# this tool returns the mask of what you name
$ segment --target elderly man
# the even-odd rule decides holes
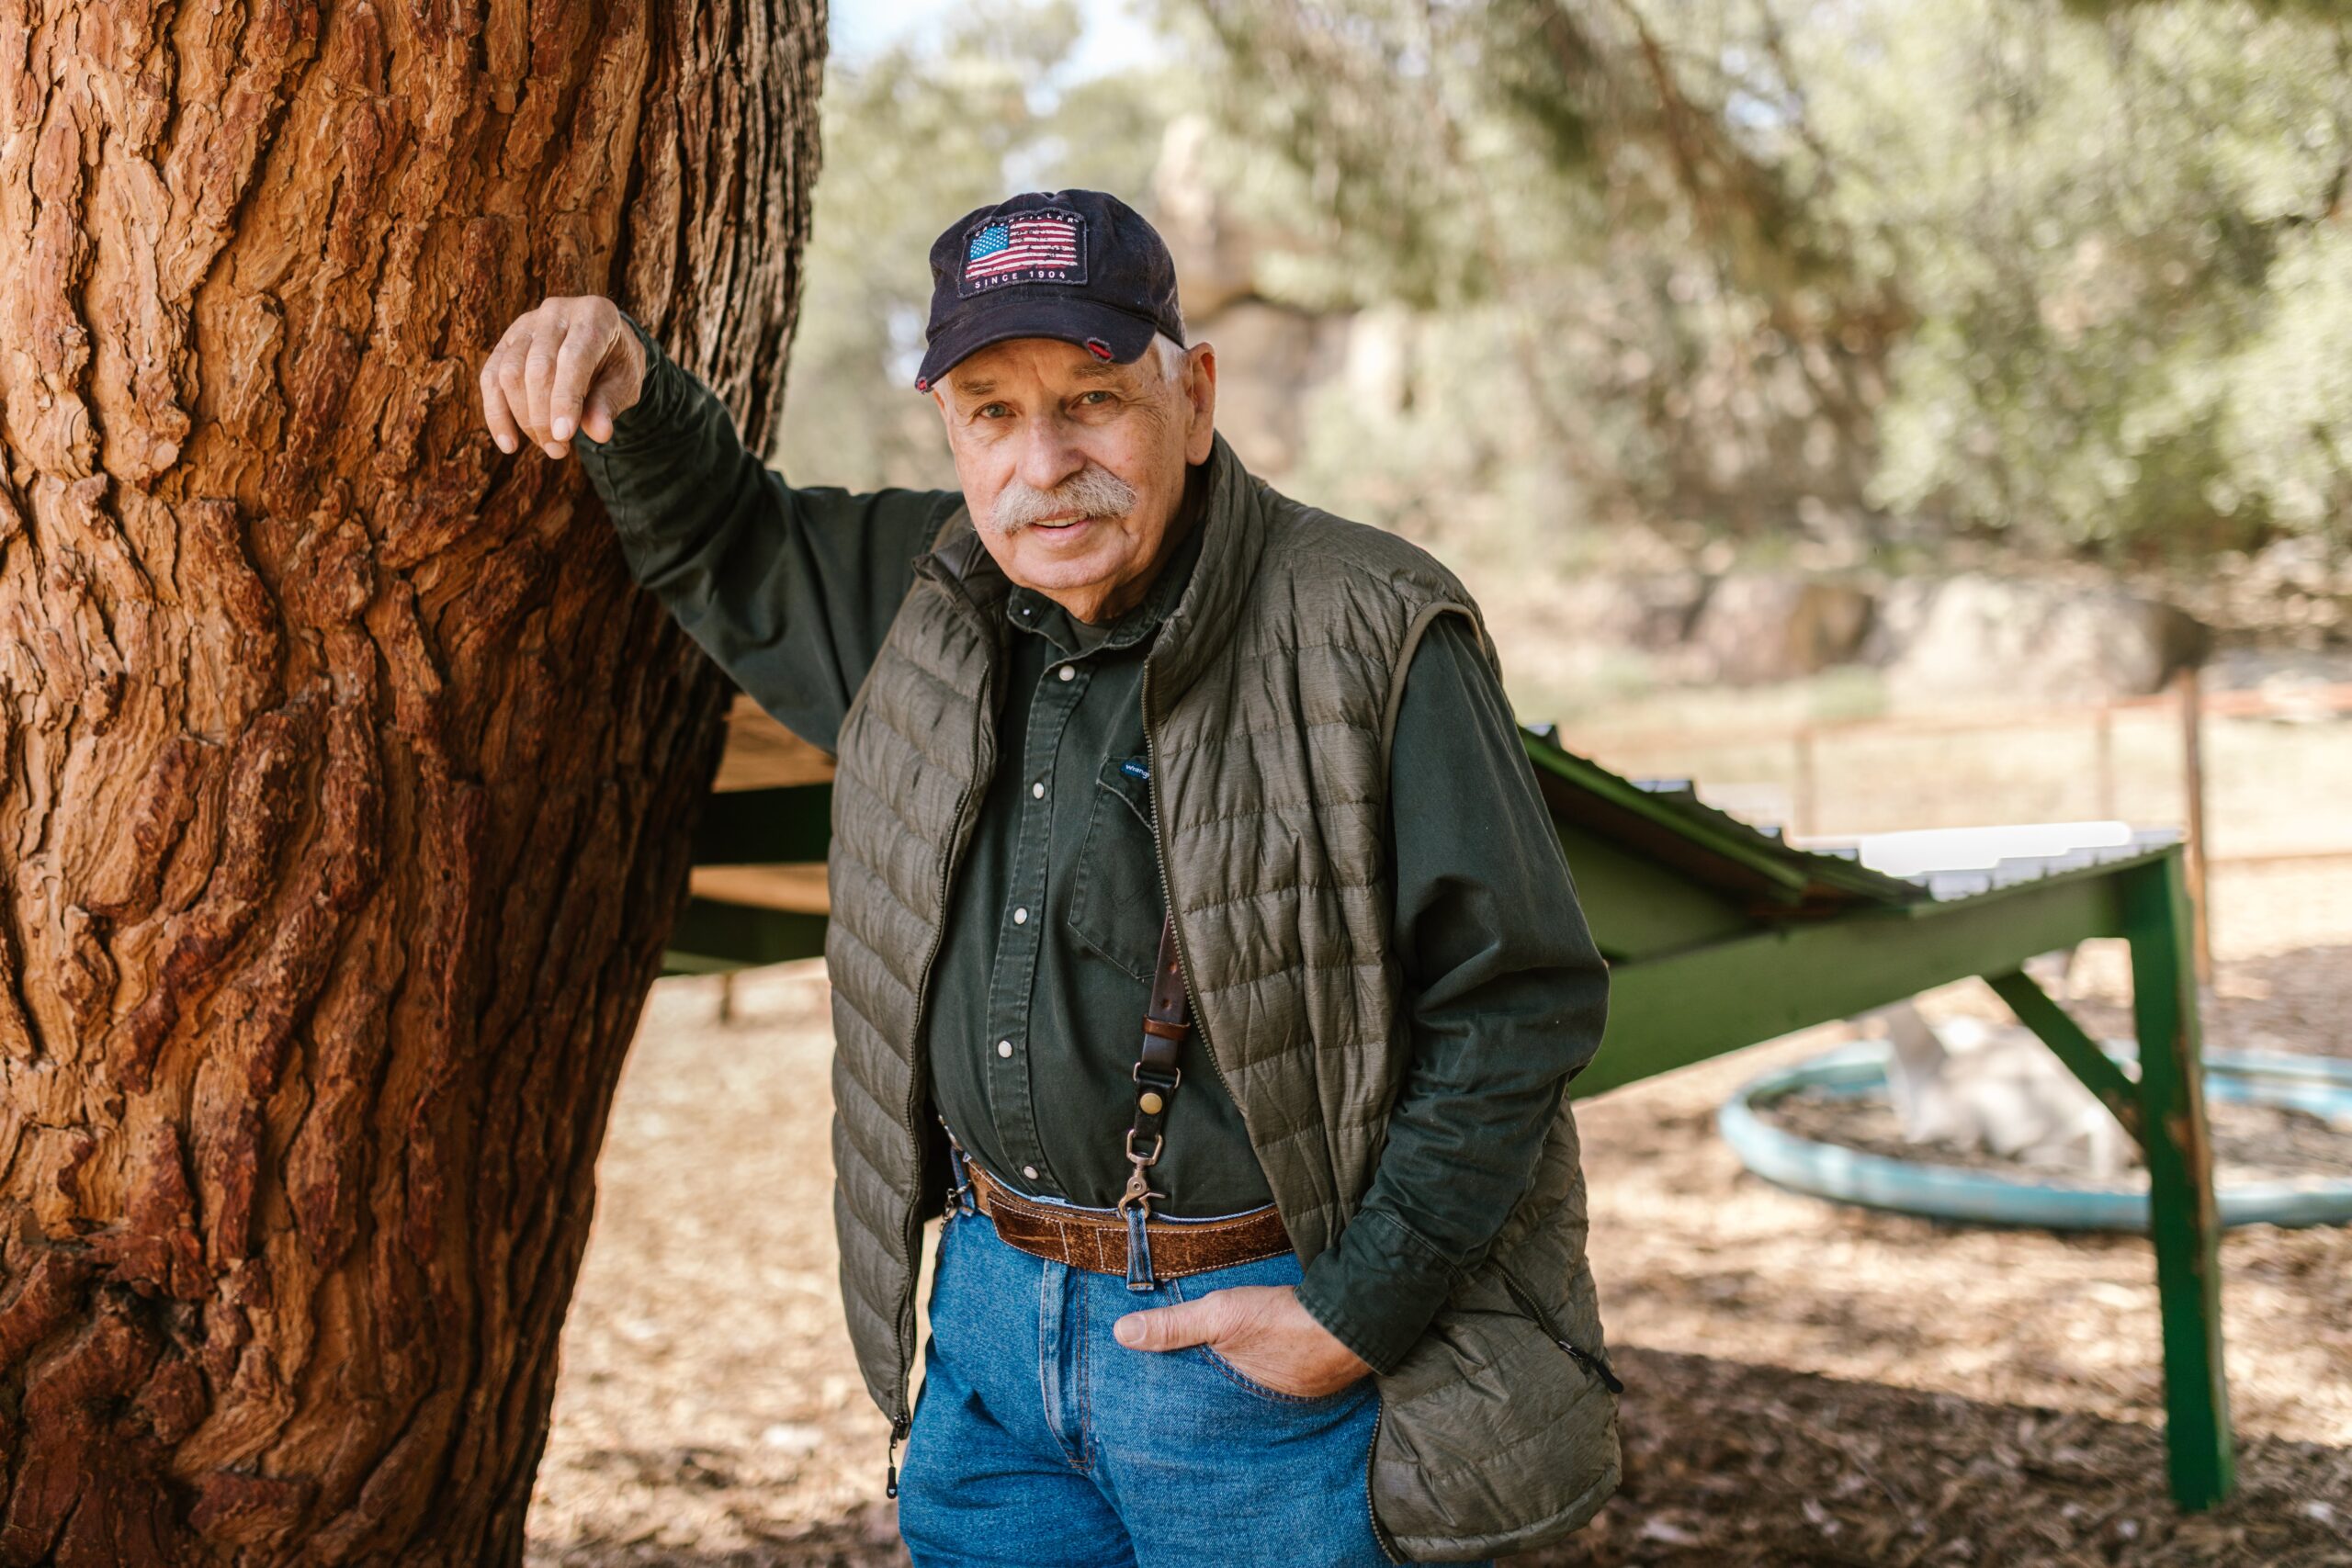
[[[870,1392],[906,1448],[899,1524],[919,1564],[1369,1564],[1515,1551],[1573,1530],[1616,1484],[1615,1382],[1601,1357],[1575,1130],[1562,1091],[1601,1037],[1607,985],[1468,594],[1423,551],[1285,499],[1249,475],[1214,428],[1216,356],[1186,338],[1168,250],[1137,213],[1103,193],[1020,195],[955,222],[934,244],[928,349],[916,382],[940,412],[961,491],[860,494],[792,486],[745,449],[722,405],[605,299],[551,299],[516,321],[481,372],[486,419],[502,449],[581,450],[633,572],[741,687],[795,732],[838,753],[827,959],[835,991],[835,1206],[848,1324]],[[920,1398],[909,1404],[918,1254],[924,1218],[944,1209]]]

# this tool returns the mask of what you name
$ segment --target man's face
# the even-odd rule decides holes
[[[1012,581],[1047,595],[1082,621],[1101,622],[1136,604],[1168,553],[1170,528],[1183,498],[1188,465],[1206,460],[1212,442],[1215,382],[1214,352],[1204,343],[1186,352],[1153,348],[1127,365],[1105,362],[1078,345],[1053,338],[1015,339],[976,352],[956,366],[932,395],[940,408],[962,490],[984,545]]]

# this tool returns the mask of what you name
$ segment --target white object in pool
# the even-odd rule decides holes
[[[2107,1110],[2030,1032],[2019,1025],[1992,1025],[1963,1017],[1932,1029],[1909,1000],[1862,1016],[1884,1023],[1892,1047],[1887,1074],[1889,1092],[1906,1141],[1982,1150],[2030,1166],[2084,1168],[2100,1179],[2109,1179],[2135,1160],[2128,1135]]]

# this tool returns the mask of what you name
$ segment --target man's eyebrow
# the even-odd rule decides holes
[[[1069,372],[1074,379],[1115,380],[1128,367],[1115,363],[1091,362]],[[992,379],[978,378],[968,379],[951,378],[948,386],[958,397],[976,398],[988,396],[997,390],[997,383]]]

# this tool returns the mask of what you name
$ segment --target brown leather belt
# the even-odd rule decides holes
[[[1093,1210],[1033,1201],[1003,1186],[967,1156],[963,1157],[978,1208],[990,1218],[1001,1239],[1021,1251],[1084,1269],[1123,1276],[1129,1274],[1129,1223],[1117,1210]],[[1216,1220],[1150,1219],[1147,1224],[1152,1273],[1158,1279],[1193,1275],[1276,1256],[1295,1250],[1275,1206],[1270,1204],[1239,1215]]]

